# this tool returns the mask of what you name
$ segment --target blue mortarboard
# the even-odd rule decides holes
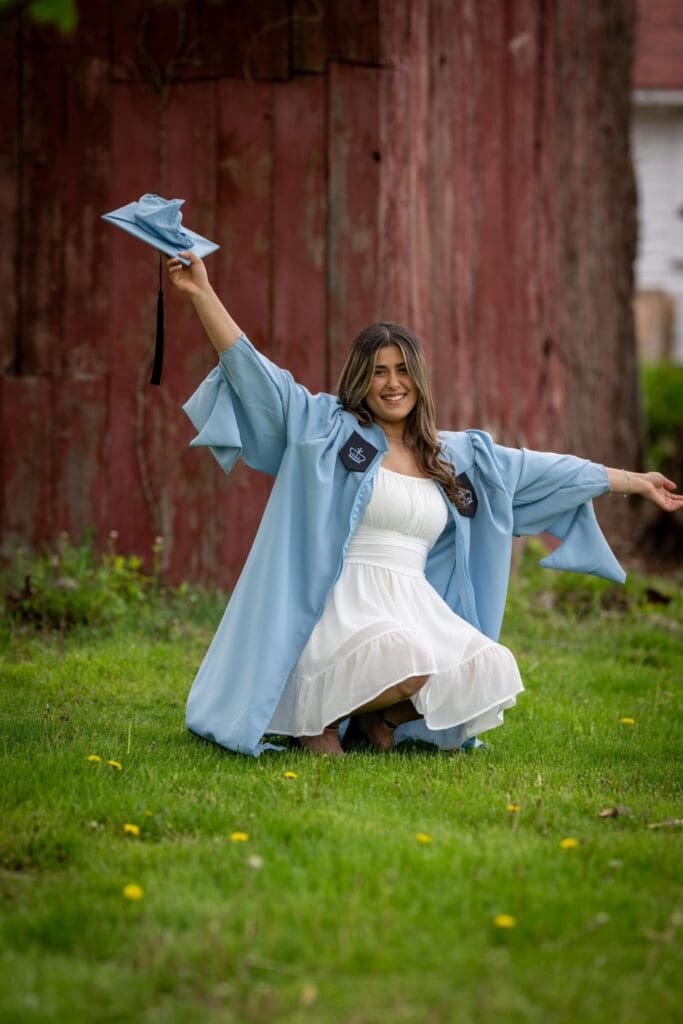
[[[218,245],[186,227],[182,223],[181,207],[186,200],[180,199],[167,200],[155,194],[144,194],[140,199],[103,215],[103,219],[140,239],[167,256],[180,258],[185,265],[189,265],[189,261],[178,256],[179,252],[191,250],[201,259],[219,249]],[[159,274],[159,289],[157,303],[157,328],[154,361],[151,383],[156,385],[160,383],[163,360],[164,326],[162,267],[160,259]]]

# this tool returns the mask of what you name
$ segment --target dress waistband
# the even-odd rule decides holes
[[[361,525],[357,529],[348,547],[345,562],[349,563],[373,565],[415,576],[423,576],[429,547],[426,540],[394,531]]]

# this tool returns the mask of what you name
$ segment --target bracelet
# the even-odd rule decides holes
[[[630,496],[632,492],[631,479],[629,473],[624,469],[622,469],[627,481],[629,490],[623,495],[626,498]]]

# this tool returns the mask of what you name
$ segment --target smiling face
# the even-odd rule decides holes
[[[407,417],[415,406],[418,398],[418,390],[408,371],[401,348],[395,344],[390,344],[377,350],[373,375],[369,389],[364,398],[365,403],[381,427],[388,426],[393,434],[401,434]]]

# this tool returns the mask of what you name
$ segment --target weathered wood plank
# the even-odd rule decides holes
[[[431,246],[434,232],[444,230],[441,223],[430,225],[429,184],[430,169],[428,128],[430,107],[428,54],[429,50],[429,0],[413,0],[410,7],[411,33],[409,51],[417,56],[412,60],[408,126],[410,131],[409,160],[407,164],[410,188],[410,244],[407,254],[411,277],[409,323],[421,338],[428,358],[433,355],[432,310],[436,298],[431,287]],[[423,126],[420,132],[413,131],[415,125]]]
[[[109,442],[106,467],[109,490],[109,528],[118,529],[121,549],[148,555],[156,535],[163,531],[163,519],[158,496],[158,483],[150,478],[148,439],[150,433],[159,438],[159,428],[150,423],[151,411],[147,404],[154,345],[156,298],[158,279],[158,258],[149,246],[110,226],[109,241],[111,248],[111,313]],[[163,192],[159,155],[159,105],[157,97],[147,85],[119,84],[112,90],[112,152],[117,155],[112,167],[110,209],[136,199],[145,192]]]
[[[169,281],[164,260],[164,288],[166,295],[166,350],[164,376],[161,388],[147,388],[145,409],[155,408],[160,432],[158,442],[149,448],[149,462],[156,460],[154,477],[162,515],[160,531],[164,538],[163,568],[175,579],[212,577],[215,565],[215,545],[219,526],[211,511],[215,504],[217,470],[213,458],[205,458],[187,446],[195,431],[180,407],[215,363],[215,357],[191,303],[177,292]],[[167,196],[184,198],[183,222],[209,239],[216,238],[217,190],[217,82],[179,83],[171,92],[167,129],[168,142],[166,188]],[[207,271],[214,280],[218,266],[216,254],[206,258]]]
[[[382,50],[381,37],[381,3],[364,0],[331,0],[326,5],[328,42],[328,60],[339,61],[369,65],[379,65]]]
[[[416,127],[411,121],[412,63],[409,51],[410,34],[406,34],[404,3],[395,3],[387,10],[382,25],[382,38],[391,57],[387,67],[377,74],[379,94],[380,140],[375,158],[378,163],[380,195],[379,202],[378,272],[379,318],[404,323],[415,330],[413,320],[413,284],[410,248],[412,224],[411,209],[411,149]]]
[[[456,226],[454,175],[456,79],[456,63],[457,13],[451,0],[433,0],[430,9],[430,38],[429,53],[430,99],[428,117],[429,171],[429,223],[432,230],[432,258],[429,278],[433,292],[432,324],[433,342],[432,377],[438,416],[438,424],[444,430],[471,425],[462,421],[461,391],[462,383],[458,376],[457,350],[465,341],[458,336],[454,311]]]
[[[111,227],[101,220],[101,214],[107,211],[110,193],[111,91],[109,76],[109,25],[106,5],[85,4],[80,9],[77,44],[72,47],[66,93],[67,116],[62,141],[68,173],[59,185],[64,208],[64,331],[58,351],[58,363],[61,373],[100,375],[105,372],[109,359],[109,289],[106,284],[111,270]]]
[[[0,36],[0,62],[4,75],[3,102],[0,106],[0,222],[3,226],[3,244],[0,250],[0,293],[3,297],[2,315],[0,319],[0,374],[13,370],[16,366],[18,353],[17,289],[19,165],[18,156],[18,67],[17,60],[18,30],[10,31],[6,29]]]
[[[234,317],[257,348],[270,354],[270,336],[272,289],[271,271],[273,171],[273,87],[267,83],[256,84],[224,80],[219,83],[219,118],[217,239],[222,245],[215,279],[219,294]],[[262,474],[255,474],[240,463],[228,478],[213,465],[217,489],[213,514],[219,523],[215,559],[216,580],[225,586],[235,582],[257,528],[270,487],[270,480]],[[197,459],[206,453],[194,452]]]
[[[330,5],[320,0],[292,0],[289,27],[291,62],[291,73],[317,73],[322,74],[325,70],[327,58],[327,10]]]
[[[683,4],[678,0],[637,0],[637,27],[633,80],[635,88],[681,89],[683,81]]]
[[[482,203],[479,155],[480,133],[479,102],[481,63],[477,40],[476,7],[470,2],[458,8],[454,27],[449,42],[449,52],[453,67],[452,85],[453,89],[452,127],[453,137],[451,188],[453,192],[454,220],[453,239],[453,287],[451,295],[452,320],[457,340],[455,363],[458,396],[457,411],[459,426],[477,425],[481,418],[477,374],[476,347],[478,343],[477,284],[481,257],[478,242],[478,225]]]
[[[480,182],[481,203],[476,226],[477,244],[482,254],[475,290],[476,325],[475,335],[471,340],[474,346],[477,387],[481,404],[479,425],[500,437],[501,431],[499,409],[503,386],[500,369],[500,348],[504,343],[506,286],[509,258],[506,248],[505,168],[507,157],[504,146],[506,39],[502,19],[489,18],[483,10],[477,8],[475,27],[480,72],[476,114],[478,125],[476,160]]]
[[[59,366],[59,352],[63,336],[64,252],[65,223],[64,184],[69,174],[66,149],[63,144],[63,127],[67,120],[67,93],[69,45],[55,29],[34,26],[26,21],[22,24],[21,103],[21,182],[19,211],[21,244],[19,255],[19,328],[20,346],[16,371],[29,375],[49,372]]]
[[[543,258],[542,216],[544,211],[541,154],[546,141],[540,133],[543,104],[541,63],[543,59],[540,14],[535,0],[516,0],[507,13],[501,59],[504,79],[503,168],[503,204],[501,303],[502,314],[498,328],[497,358],[499,367],[498,410],[499,438],[510,444],[527,444],[529,421],[533,420],[539,397],[533,384],[544,342],[546,309],[544,288],[540,286]]]
[[[308,77],[275,87],[274,186],[274,225],[272,251],[273,318],[269,354],[277,363],[286,367],[312,391],[324,390],[326,382],[325,313],[326,309],[325,236],[326,191],[325,174],[325,96],[323,79],[316,77]]]
[[[112,32],[112,73],[116,81],[145,81],[160,89],[164,83],[202,78],[226,77],[254,79],[265,78],[285,78],[289,75],[288,10],[287,0],[263,0],[258,4],[237,5],[200,0],[183,0],[170,4],[151,4],[145,0],[120,0],[111,6]]]
[[[329,70],[328,157],[329,178],[328,259],[328,364],[330,375],[328,387],[336,383],[351,343],[361,329],[379,318],[379,221],[381,145],[379,101],[379,69],[332,63]]]
[[[52,500],[50,465],[51,448],[50,387],[48,378],[35,376],[13,377],[0,377],[0,408],[2,444],[0,451],[2,498],[1,503],[1,548],[3,556],[9,557],[18,546],[34,548],[49,538],[51,530]]]
[[[52,538],[65,531],[74,542],[80,542],[89,528],[93,528],[101,545],[105,540],[107,528],[107,483],[104,472],[107,443],[107,383],[105,377],[81,378],[70,375],[49,377],[51,414],[49,423],[51,452],[50,457],[51,491],[53,498],[50,519],[50,534]]]

